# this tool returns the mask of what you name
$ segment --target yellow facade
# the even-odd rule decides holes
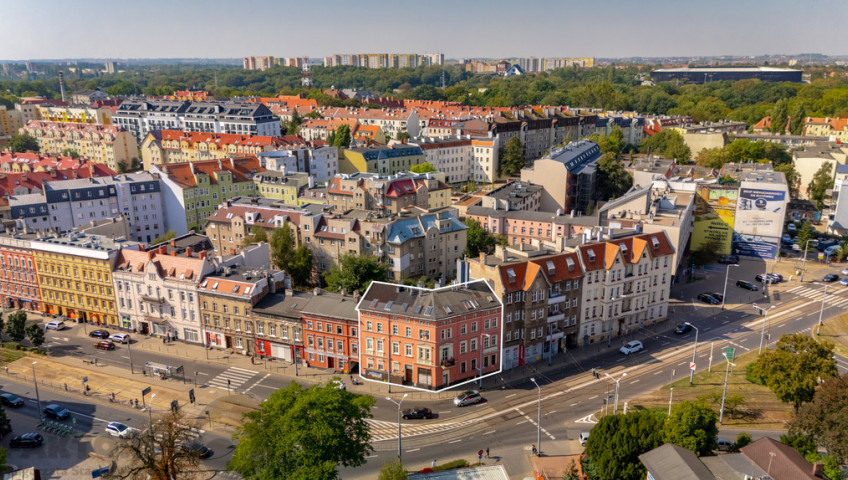
[[[7,110],[6,106],[0,105],[0,137],[11,137],[18,134],[19,129],[23,126],[20,113],[16,111],[11,111]]]
[[[78,123],[108,125],[112,125],[112,112],[107,108],[73,107],[66,107],[44,106],[37,105],[38,119],[44,121],[48,121]]]
[[[82,157],[97,163],[102,163],[116,171],[119,163],[124,162],[128,165],[138,156],[137,143],[134,136],[129,132],[115,126],[97,125],[75,123],[51,122],[39,122],[29,122],[21,131],[33,137],[38,141],[41,153],[52,155],[61,155],[67,149],[74,150]]]
[[[42,302],[46,313],[67,316],[72,319],[83,319],[89,322],[117,326],[117,312],[113,293],[112,274],[113,258],[101,259],[33,249],[33,257],[38,278],[39,287],[42,291]]]

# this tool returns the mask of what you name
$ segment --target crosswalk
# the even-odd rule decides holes
[[[786,291],[788,293],[792,293],[816,301],[821,301],[823,298],[826,306],[842,307],[848,305],[848,295],[842,294],[848,291],[848,287],[844,287],[840,285],[829,285],[826,298],[823,287],[812,288],[805,286],[801,286],[795,287]]]
[[[402,423],[402,438],[444,432],[478,423],[474,419],[466,421],[445,423],[416,423],[418,424],[406,423]],[[365,420],[369,424],[372,441],[383,441],[397,439],[397,435],[398,431],[397,422],[393,422],[370,419]]]
[[[258,372],[251,370],[235,367],[231,367],[226,370],[209,381],[207,385],[225,390],[234,391],[253,377],[259,374]]]

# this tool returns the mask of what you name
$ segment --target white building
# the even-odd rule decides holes
[[[410,140],[408,144],[419,146],[425,155],[425,161],[433,166],[438,171],[446,174],[446,183],[459,183],[471,179],[471,169],[473,158],[473,150],[471,138],[466,136],[460,138],[454,137],[446,138],[424,137]]]
[[[262,166],[268,170],[294,172],[307,172],[314,183],[322,183],[328,181],[338,173],[339,163],[338,148],[327,146],[324,147],[284,150],[265,152],[257,154]]]

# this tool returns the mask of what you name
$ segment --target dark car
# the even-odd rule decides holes
[[[710,294],[708,293],[702,293],[697,296],[699,301],[709,304],[713,305],[717,305],[721,303],[721,302]]]
[[[828,274],[823,277],[822,281],[827,282],[834,282],[839,280],[839,276],[835,274]]]
[[[722,255],[721,257],[720,255],[718,262],[721,264],[738,264],[739,262],[739,257],[736,255]]]
[[[70,412],[65,408],[57,404],[50,404],[43,409],[43,413],[47,416],[59,420],[63,420],[70,417]]]
[[[763,283],[765,277],[765,283],[774,284],[774,283],[778,283],[779,281],[776,277],[770,274],[764,276],[764,274],[758,274],[755,276],[755,280],[760,283]]]
[[[723,302],[724,298],[723,294],[714,292],[712,293],[710,293],[710,295],[717,299],[719,302]]]
[[[680,324],[675,328],[674,333],[677,334],[684,334],[688,332],[692,329],[691,325],[687,323],[682,323],[684,324]]]
[[[211,457],[215,452],[202,444],[198,442],[190,442],[185,445],[186,450],[201,459],[206,459]]]
[[[414,407],[414,408],[403,410],[402,415],[403,419],[432,419],[433,415],[432,411],[428,408],[420,407]]]
[[[114,343],[110,341],[100,341],[95,344],[95,348],[105,350],[113,350],[116,348]]]
[[[758,287],[754,284],[750,282],[740,280],[736,282],[736,286],[742,288],[752,291],[758,291]]]
[[[5,405],[17,408],[24,406],[24,401],[19,397],[13,394],[9,393],[0,394],[0,401]]]
[[[89,333],[90,338],[91,337],[104,339],[108,339],[110,336],[109,332],[105,330],[95,330]]]
[[[10,447],[13,448],[21,447],[28,448],[34,448],[40,446],[43,442],[43,438],[41,434],[34,432],[30,432],[14,437],[10,442]]]

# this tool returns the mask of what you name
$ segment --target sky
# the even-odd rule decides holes
[[[831,55],[848,55],[848,0],[393,0],[241,0],[205,0],[0,0],[0,60],[87,58],[238,58],[251,55],[269,55],[279,57],[321,57],[336,53],[444,53],[446,58],[503,57],[630,57],[740,55],[819,53]]]

